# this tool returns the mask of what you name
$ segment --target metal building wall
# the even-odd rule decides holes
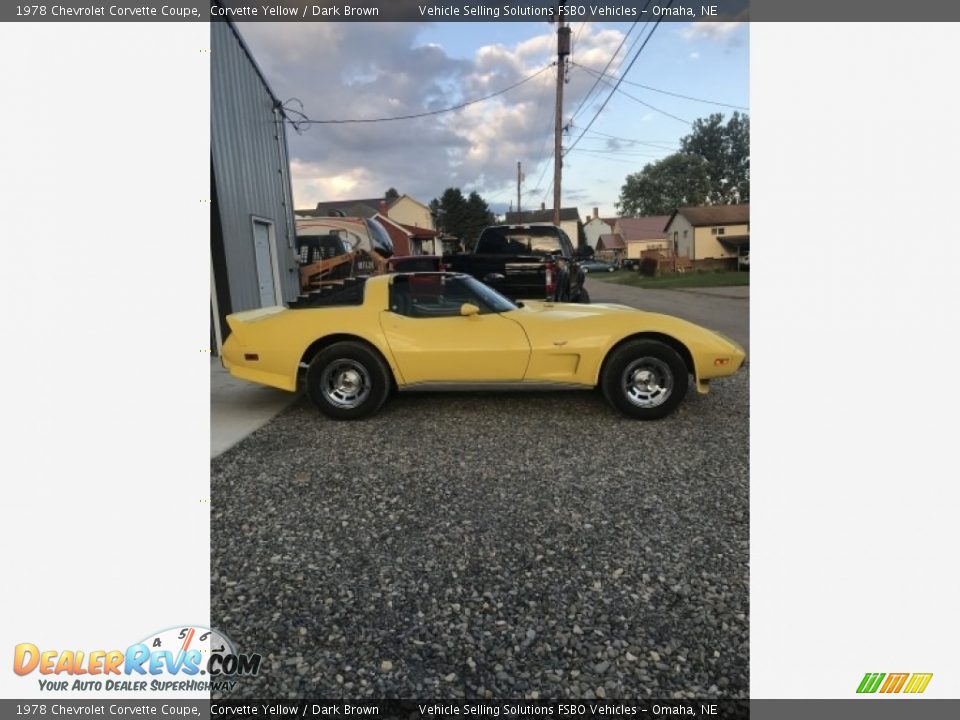
[[[222,252],[223,263],[214,262],[214,280],[222,294],[224,285],[228,288],[229,308],[221,310],[221,315],[261,306],[253,237],[253,216],[273,222],[280,291],[283,301],[294,300],[299,292],[290,183],[285,128],[274,97],[231,23],[211,22],[211,147],[215,205],[212,210],[219,215],[220,239],[212,237],[212,251],[215,257]]]

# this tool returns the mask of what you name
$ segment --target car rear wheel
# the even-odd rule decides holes
[[[672,413],[684,398],[688,385],[688,369],[679,354],[667,344],[654,340],[637,340],[626,343],[616,350],[606,363],[601,379],[601,387],[606,398],[611,405],[627,416],[643,420],[653,420],[662,418]]]
[[[345,341],[336,343],[323,350],[311,361],[307,374],[307,391],[312,402],[325,415],[338,420],[354,420],[366,417],[374,413],[382,406],[390,391],[391,385],[389,371],[378,354],[361,343]]]

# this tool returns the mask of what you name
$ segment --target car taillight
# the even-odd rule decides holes
[[[439,262],[438,269],[439,267],[439,272],[446,272],[448,271],[450,266],[448,264],[441,262]]]
[[[556,265],[555,261],[550,260],[545,263],[545,295],[547,299],[551,299],[554,297],[556,289]]]

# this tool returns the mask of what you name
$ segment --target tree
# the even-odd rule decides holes
[[[429,205],[431,209],[437,217],[437,229],[447,235],[455,236],[465,243],[472,243],[482,228],[493,223],[494,219],[488,205],[476,191],[472,192],[466,199],[459,188],[447,188],[439,199],[432,200]]]
[[[750,125],[749,116],[735,112],[727,125],[728,156],[727,173],[731,197],[736,196],[735,202],[749,202],[750,196]]]
[[[459,188],[450,188],[446,189],[439,199],[431,202],[431,208],[436,203],[438,214],[437,229],[446,234],[462,237],[462,231],[466,218],[466,200]]]
[[[725,125],[722,114],[718,113],[696,120],[691,134],[681,139],[681,152],[701,156],[706,162],[710,189],[706,200],[712,204],[728,204],[749,201],[749,116],[735,111]]]
[[[387,203],[391,203],[400,197],[400,195],[394,187],[390,187],[384,194],[384,198]]]
[[[472,191],[468,197],[466,209],[466,221],[460,236],[464,243],[473,244],[483,228],[494,223],[494,219],[488,205],[476,191]]]
[[[675,153],[660,160],[646,165],[642,171],[629,175],[621,189],[620,199],[616,205],[621,215],[659,215],[668,214],[678,207],[688,205],[700,205],[706,202],[711,189],[709,178],[709,164],[700,155],[685,153]]]

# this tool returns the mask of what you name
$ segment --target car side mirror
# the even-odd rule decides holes
[[[461,316],[467,316],[465,317],[475,316],[480,313],[480,309],[477,305],[470,303],[463,303],[460,309]]]

